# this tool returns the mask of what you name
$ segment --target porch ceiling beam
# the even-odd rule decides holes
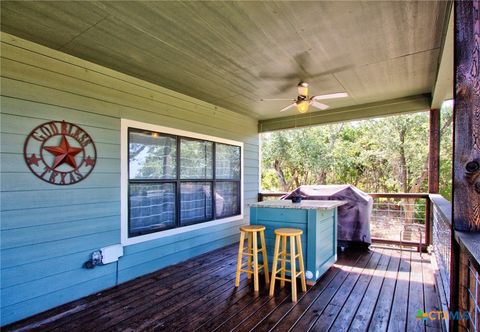
[[[259,132],[266,132],[278,130],[287,129],[338,122],[364,119],[385,116],[402,113],[426,111],[430,110],[431,99],[430,94],[421,94],[412,96],[365,104],[359,105],[354,105],[346,107],[323,111],[317,111],[304,114],[259,121]]]
[[[450,3],[451,8],[448,12],[450,17],[445,20],[448,22],[445,33],[443,35],[441,54],[435,83],[433,87],[431,109],[440,109],[444,100],[453,99],[453,68],[454,40],[453,36],[454,32],[453,16],[453,7]]]

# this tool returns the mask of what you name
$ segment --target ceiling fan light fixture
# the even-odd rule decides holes
[[[306,113],[308,111],[310,102],[306,100],[305,101],[301,101],[297,103],[297,109],[299,113]]]
[[[297,87],[298,95],[303,96],[308,96],[308,83],[304,82],[300,82]]]

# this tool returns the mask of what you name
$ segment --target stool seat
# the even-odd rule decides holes
[[[275,235],[286,236],[296,236],[304,234],[302,233],[304,232],[300,229],[290,228],[279,228],[274,231]]]
[[[266,229],[265,226],[257,225],[245,225],[240,227],[240,231],[247,232],[255,232],[264,231]]]

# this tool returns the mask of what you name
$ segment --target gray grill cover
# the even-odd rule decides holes
[[[288,199],[295,195],[301,195],[303,199],[312,200],[341,200],[349,202],[342,206],[338,207],[338,231],[337,235],[339,241],[343,241],[367,243],[371,243],[370,227],[369,223],[373,205],[373,198],[352,185],[304,185],[296,189],[281,199]]]

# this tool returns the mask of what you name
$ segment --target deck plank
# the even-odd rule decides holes
[[[199,326],[195,328],[195,331],[212,331],[216,329],[227,321],[231,319],[248,308],[250,308],[256,305],[255,302],[264,300],[268,294],[266,287],[262,287],[262,283],[260,283],[260,291],[257,293],[251,291],[247,294],[245,296],[241,296],[237,301],[232,301],[233,303],[227,302],[228,306],[223,310],[221,309],[215,312],[215,311],[204,316],[203,322],[198,322]]]
[[[390,261],[377,299],[372,315],[370,324],[364,328],[368,327],[368,331],[374,332],[387,331],[389,315],[391,310],[397,278],[398,271],[400,263],[400,252],[396,250],[391,250],[392,257]],[[352,326],[357,326],[354,319]]]
[[[237,246],[232,245],[201,255],[194,260],[190,260],[167,267],[123,284],[83,298],[78,300],[52,309],[38,315],[36,315],[9,326],[9,329],[13,330],[21,328],[33,329],[46,330],[68,330],[73,327],[65,324],[71,324],[78,325],[77,321],[88,321],[91,317],[92,313],[98,312],[100,308],[116,309],[115,305],[124,306],[128,304],[124,300],[130,298],[132,293],[151,287],[155,287],[172,285],[178,281],[178,273],[195,274],[205,270],[222,264],[236,254]],[[68,315],[68,319],[50,319],[77,307],[82,307],[81,311],[74,311]],[[45,317],[45,324],[41,323]]]
[[[411,264],[409,295],[407,314],[407,331],[425,331],[425,321],[421,319],[417,319],[416,317],[419,311],[423,313],[425,309],[424,304],[423,282],[422,271],[422,259],[421,255],[417,252],[412,252],[410,264]]]
[[[439,305],[428,255],[389,249],[373,248],[368,252],[352,252],[340,253],[338,261],[314,286],[309,287],[305,293],[298,291],[298,302],[291,303],[290,287],[276,290],[274,297],[270,297],[264,279],[260,277],[260,292],[254,293],[252,282],[243,275],[238,289],[234,285],[237,245],[232,245],[158,271],[96,294],[48,311],[9,326],[3,327],[2,331],[26,330],[39,331],[135,331],[139,330],[160,331],[338,331],[395,331],[414,330],[441,331],[439,322],[415,320],[416,311],[421,308],[426,311],[439,309]]]
[[[311,286],[306,293],[300,292],[298,295],[298,299],[297,303],[286,300],[271,313],[267,316],[254,327],[255,332],[262,332],[269,331],[275,327],[291,310],[301,303],[304,303],[304,297],[308,295],[313,296],[318,293],[310,288],[312,288]],[[321,292],[329,283],[335,276],[339,271],[338,267],[333,267],[328,270],[318,283],[313,287],[317,286],[317,292]],[[306,302],[311,303],[307,298]],[[297,289],[301,289],[299,286]]]
[[[162,319],[159,314],[157,317],[153,317],[151,324],[143,327],[145,329],[153,329],[157,331],[186,330],[182,327],[189,323],[194,327],[204,314],[208,314],[216,305],[231,297],[236,291],[239,294],[247,294],[252,291],[249,286],[249,283],[245,276],[241,276],[241,281],[238,289],[235,289],[234,282],[234,278],[229,279],[222,285],[206,295],[196,299],[194,297],[190,298],[191,302],[184,305],[177,310],[166,315],[162,313]],[[188,321],[183,318],[188,317]]]
[[[357,276],[369,262],[373,256],[379,256],[374,252],[361,257],[357,264],[349,269],[347,268],[343,273],[339,273],[338,277],[330,284],[324,292],[321,297],[317,298],[314,302],[295,324],[291,330],[297,332],[309,330],[323,313],[323,312],[330,302],[334,300],[337,294],[342,288],[344,282],[348,282],[348,279]]]
[[[367,271],[367,273],[363,273],[360,279],[352,292],[346,302],[334,323],[331,329],[334,331],[358,331],[367,327],[371,317],[385,273],[391,258],[389,250],[383,250],[380,260],[375,270]]]
[[[340,271],[340,270],[336,265],[328,270],[321,279],[313,286],[307,288],[307,292],[300,292],[301,288],[297,284],[298,296],[298,301],[295,303],[291,302],[290,298],[285,299],[278,307],[269,314],[265,316],[253,327],[251,329],[257,332],[268,331],[272,330],[277,324],[291,312],[291,310],[305,302],[310,303],[312,302],[307,298],[314,296],[318,296],[334,278]],[[353,262],[358,255],[352,255],[348,257],[340,257],[337,264],[347,264]],[[299,309],[303,312],[305,309]],[[307,297],[306,301],[303,297]]]
[[[358,285],[358,292],[361,293],[364,289],[364,285],[370,278],[370,272],[376,268],[382,256],[382,250],[378,251],[375,251],[367,265],[362,269],[354,269],[350,274],[334,297],[312,327],[312,331],[325,331],[330,330],[334,322],[340,313],[343,307],[348,304],[347,299],[351,298],[350,296]]]
[[[290,329],[315,302],[328,288],[334,281],[338,283],[338,280],[343,280],[349,272],[345,271],[351,269],[357,264],[360,258],[366,254],[360,253],[351,253],[343,259],[342,258],[328,271],[334,274],[330,281],[330,276],[326,274],[312,287],[308,291],[287,314],[282,317],[271,329],[273,331],[284,331]]]
[[[259,316],[258,312],[263,313],[273,309],[277,307],[280,303],[286,299],[291,296],[289,287],[286,287],[277,292],[275,297],[269,297],[267,291],[266,295],[261,298],[260,301],[256,301],[252,306],[248,307],[237,315],[234,316],[227,321],[223,324],[217,327],[214,331],[231,331],[236,328],[240,328],[242,324],[247,322],[251,319],[259,318],[257,317]]]
[[[91,329],[99,330],[108,329],[114,326],[121,324],[126,321],[133,324],[136,320],[128,318],[133,317],[141,317],[145,315],[146,311],[157,303],[173,297],[178,294],[185,293],[185,287],[191,283],[207,281],[217,272],[229,266],[228,262],[235,256],[233,254],[223,259],[205,265],[191,272],[188,278],[183,277],[180,280],[179,275],[185,275],[182,273],[174,273],[174,274],[133,292],[127,292],[118,297],[113,298],[108,304],[101,307],[96,311],[89,310],[91,316],[84,319],[71,321],[61,327],[62,330]],[[91,315],[92,312],[96,314]],[[138,316],[140,312],[142,315]]]
[[[146,294],[142,297],[137,299],[136,304],[130,307],[128,311],[121,311],[110,314],[101,318],[101,329],[97,328],[97,331],[105,331],[113,328],[121,330],[128,327],[135,330],[144,330],[150,327],[157,321],[183,307],[183,306],[212,292],[225,283],[233,280],[232,275],[234,274],[236,266],[233,261],[220,267],[216,270],[201,277],[194,276],[185,280],[189,281],[181,284],[188,287],[179,287],[172,291],[169,290],[160,296],[156,296],[156,294]],[[96,324],[94,321],[86,327],[94,329]]]
[[[387,331],[392,332],[405,331],[406,329],[407,310],[410,278],[410,270],[411,268],[410,263],[411,253],[403,250],[401,257],[400,266],[397,275],[397,282],[395,288],[394,296],[391,310],[389,320]]]
[[[439,300],[439,295],[436,288],[435,281],[432,264],[430,262],[430,257],[426,256],[428,257],[422,259],[423,282],[425,305],[425,311],[428,312],[432,310],[437,311],[441,311],[442,309]],[[426,332],[438,332],[442,331],[442,327],[443,321],[437,319],[433,320],[426,320]]]

